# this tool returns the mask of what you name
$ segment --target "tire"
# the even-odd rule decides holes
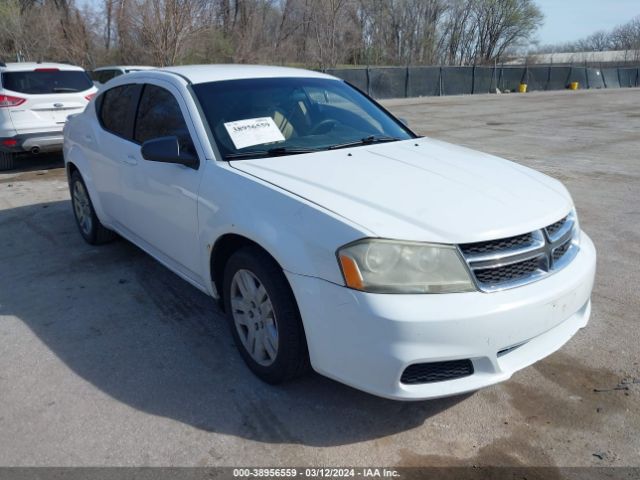
[[[77,226],[82,236],[86,242],[92,245],[96,245],[106,243],[113,240],[116,236],[114,232],[104,227],[99,220],[96,214],[85,184],[79,172],[75,171],[71,174],[70,181],[70,190],[72,207]]]
[[[298,307],[288,282],[281,268],[271,257],[258,247],[251,246],[241,248],[230,257],[225,267],[223,289],[224,302],[228,320],[237,347],[247,365],[257,377],[270,384],[278,384],[298,377],[306,373],[310,367],[306,339]],[[243,294],[243,290],[248,294],[252,285],[255,289],[256,295]],[[253,331],[253,343],[250,338],[250,331]],[[253,345],[253,352],[249,349],[248,344]],[[255,302],[252,307],[250,301]]]
[[[0,152],[0,171],[10,170],[14,168],[15,164],[15,154],[7,152]]]

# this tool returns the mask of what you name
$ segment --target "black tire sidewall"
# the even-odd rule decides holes
[[[304,372],[308,363],[308,355],[305,338],[299,311],[289,284],[282,270],[273,259],[257,247],[245,247],[233,254],[225,266],[223,290],[224,303],[228,321],[235,342],[243,358],[251,370],[260,378],[268,383],[277,384],[295,377]],[[275,312],[278,334],[278,349],[275,361],[269,366],[261,365],[254,360],[244,346],[240,338],[233,318],[230,298],[231,282],[234,275],[237,271],[242,269],[250,271],[257,277],[267,291]]]
[[[8,152],[0,152],[0,171],[6,171],[11,170],[15,168],[15,154]]]

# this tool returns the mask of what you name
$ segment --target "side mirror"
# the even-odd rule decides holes
[[[176,136],[169,136],[152,139],[147,141],[142,144],[141,151],[142,156],[145,160],[166,163],[180,164],[190,168],[197,169],[199,165],[199,161],[197,157],[191,153],[183,149],[181,151],[179,141]]]

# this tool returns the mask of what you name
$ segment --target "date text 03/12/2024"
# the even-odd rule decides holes
[[[238,469],[233,469],[233,477],[236,478],[293,478],[297,477],[312,478],[354,478],[358,477],[367,478],[392,478],[401,476],[397,470],[388,468],[307,468],[303,469],[293,468],[240,468]]]

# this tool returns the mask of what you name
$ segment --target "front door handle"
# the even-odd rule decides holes
[[[138,162],[135,156],[131,155],[127,155],[124,160],[124,164],[125,163],[129,165],[137,165]]]

